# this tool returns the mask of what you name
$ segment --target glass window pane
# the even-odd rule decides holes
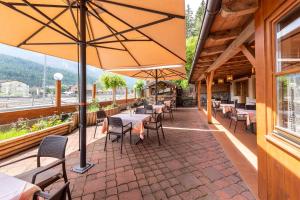
[[[300,136],[300,73],[296,74],[294,74],[282,76],[277,78],[277,126],[281,127],[290,131]]]
[[[293,11],[282,19],[277,25],[276,30],[276,52],[277,72],[278,72],[294,68],[299,68],[300,66],[300,7],[299,7]]]

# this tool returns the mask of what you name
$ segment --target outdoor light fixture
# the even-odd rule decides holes
[[[234,75],[231,74],[227,75],[226,80],[228,81],[232,81],[233,80],[233,76]]]
[[[218,80],[218,84],[223,84],[224,83],[224,79],[220,78]]]
[[[214,81],[212,81],[212,85],[215,85]]]
[[[59,73],[55,73],[53,77],[55,81],[56,80],[61,81],[63,78],[63,74]]]

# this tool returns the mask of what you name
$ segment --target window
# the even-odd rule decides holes
[[[275,28],[276,32],[275,36],[276,40],[276,69],[275,76],[276,86],[277,108],[276,127],[294,135],[300,137],[300,6],[289,13],[289,14],[284,17],[277,23]]]

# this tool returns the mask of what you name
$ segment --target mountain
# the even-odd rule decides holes
[[[31,87],[41,87],[43,83],[43,75],[44,65],[40,63],[35,62],[21,58],[18,58],[10,55],[0,54],[0,80],[17,80],[23,82],[27,84]],[[62,82],[65,85],[73,85],[77,84],[77,78],[78,80],[77,71],[77,63],[69,61],[62,63],[57,62],[54,58],[48,58],[47,63],[50,63],[51,66],[47,65],[46,72],[46,86],[54,85],[53,75],[58,72],[64,75]],[[104,72],[100,69],[88,66],[87,71],[87,80],[88,84],[91,84],[98,80],[99,78]],[[126,81],[129,88],[132,88],[135,82],[135,79],[128,77],[124,77]]]

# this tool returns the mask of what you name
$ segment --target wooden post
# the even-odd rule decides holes
[[[55,100],[55,104],[57,111],[58,114],[62,113],[61,112],[61,80],[56,80],[56,84],[55,97],[56,97]]]
[[[212,123],[212,84],[214,75],[214,71],[212,71],[208,73],[206,78],[207,92],[207,113],[208,123]]]
[[[128,88],[126,87],[125,94],[125,98],[127,104],[128,101]]]
[[[201,105],[201,79],[198,83],[197,87],[198,99],[198,109],[199,111],[202,110]]]
[[[136,89],[134,89],[134,97],[136,100]]]
[[[92,99],[95,100],[96,98],[97,91],[96,90],[96,84],[93,84],[92,91]]]

